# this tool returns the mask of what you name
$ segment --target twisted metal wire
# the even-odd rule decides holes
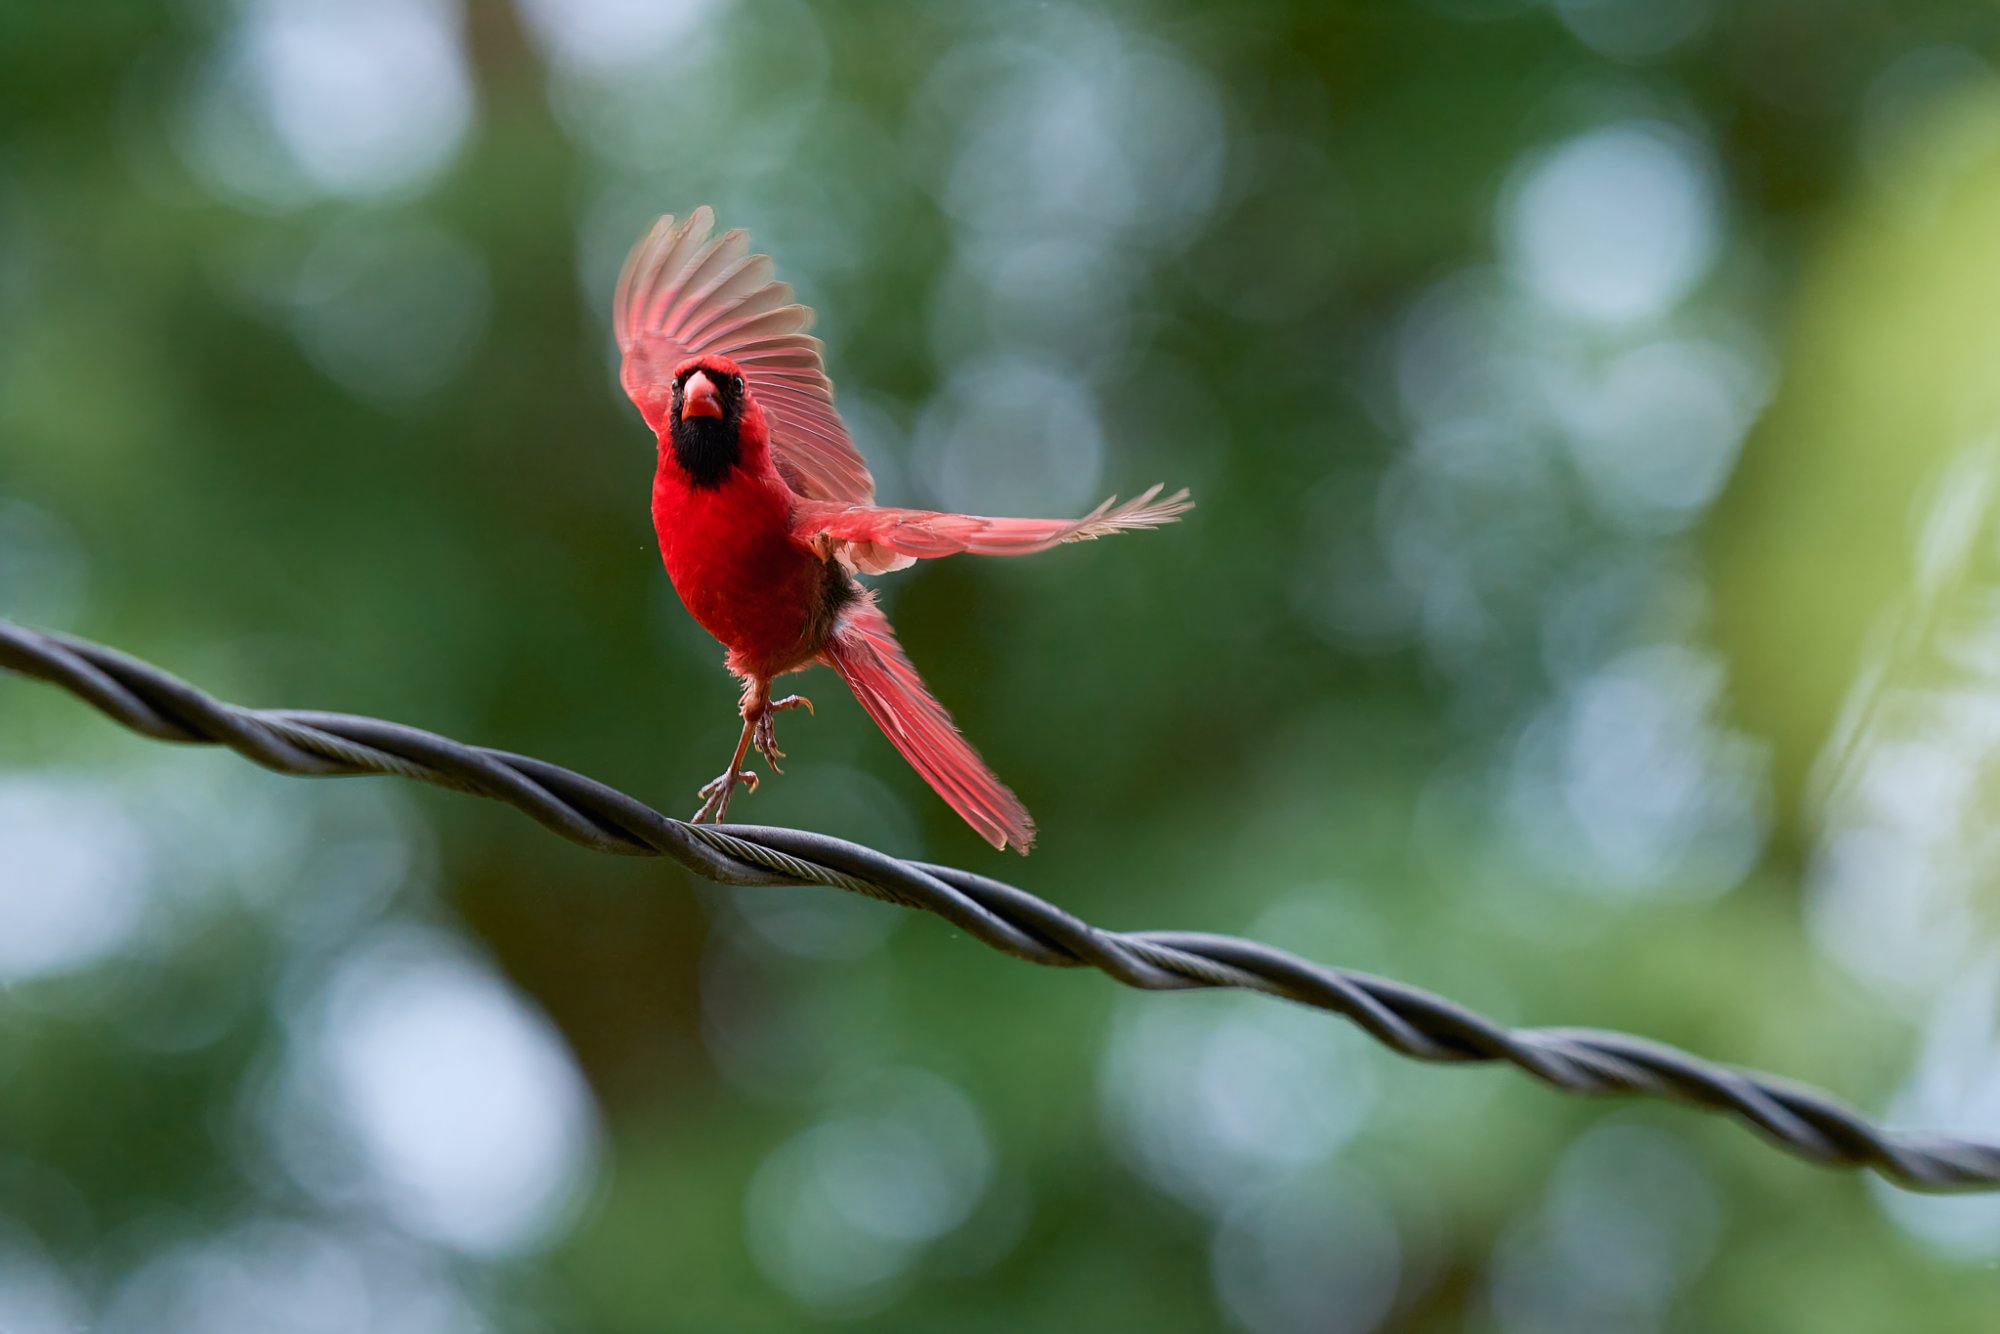
[[[570,841],[610,854],[669,857],[703,877],[734,886],[817,884],[932,912],[996,950],[1029,962],[1056,967],[1092,967],[1137,990],[1236,988],[1260,992],[1346,1017],[1393,1051],[1423,1061],[1457,1064],[1507,1062],[1553,1088],[1581,1095],[1641,1095],[1679,1102],[1733,1117],[1794,1156],[1825,1167],[1871,1168],[1894,1183],[1920,1189],[2000,1187],[2000,1144],[1880,1128],[1821,1091],[1701,1060],[1674,1048],[1612,1031],[1548,1028],[1511,1030],[1442,997],[1385,978],[1319,965],[1267,945],[1229,936],[1187,932],[1102,930],[1010,884],[957,868],[902,860],[844,840],[786,828],[691,825],[582,775],[538,759],[466,744],[404,725],[367,717],[311,711],[250,709],[223,702],[138,659],[77,637],[33,631],[0,618],[0,667],[60,686],[136,732],[166,742],[223,745],[269,769],[304,776],[392,774],[506,802]]]

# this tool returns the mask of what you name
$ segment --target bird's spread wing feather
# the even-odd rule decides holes
[[[795,490],[809,499],[863,505],[873,498],[873,481],[834,407],[832,385],[823,367],[820,341],[808,335],[812,310],[793,301],[790,287],[775,280],[769,257],[750,254],[747,233],[735,229],[711,240],[713,214],[704,206],[682,221],[663,216],[630,254],[617,287],[613,321],[622,356],[621,383],[655,432],[669,427],[673,369],[689,357],[719,353],[736,362],[769,420],[775,461]]]
[[[1093,539],[1115,532],[1156,527],[1172,521],[1192,507],[1186,489],[1161,497],[1162,486],[1156,485],[1124,504],[1115,504],[1115,496],[1076,520],[988,517],[917,510],[805,501],[794,507],[794,536],[809,543],[820,538],[831,539],[850,564],[864,573],[881,573],[907,566],[914,561],[962,553],[989,555],[1024,555],[1043,551],[1060,544]]]

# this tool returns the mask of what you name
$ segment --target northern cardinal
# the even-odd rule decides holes
[[[652,510],[665,568],[687,611],[727,649],[726,667],[743,682],[740,737],[727,769],[701,788],[696,820],[724,818],[738,783],[755,792],[759,778],[742,767],[752,744],[778,773],[774,714],[811,703],[798,695],[772,700],[771,680],[820,662],[836,670],[890,741],[949,805],[992,845],[1027,853],[1036,833],[1029,812],[965,741],[902,651],[884,614],[854,575],[880,574],[957,552],[1011,556],[1171,521],[1191,507],[1186,490],[1162,498],[1159,484],[1120,506],[1108,500],[1080,520],[993,518],[874,506],[872,478],[835,409],[819,341],[807,335],[813,317],[737,229],[710,240],[714,216],[703,206],[682,222],[663,216],[628,256],[613,305],[623,386],[658,438]]]

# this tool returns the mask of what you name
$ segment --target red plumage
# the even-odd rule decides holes
[[[696,820],[725,817],[733,788],[758,782],[742,763],[753,744],[776,771],[775,712],[808,705],[802,698],[770,699],[771,679],[821,661],[840,673],[875,723],[942,798],[995,847],[1028,851],[1035,825],[1017,797],[989,770],[924,685],[872,596],[853,579],[960,552],[1009,556],[1172,521],[1191,506],[1184,491],[1163,498],[1157,485],[1123,506],[1109,500],[1079,520],[995,518],[873,506],[873,481],[836,412],[817,341],[805,333],[812,320],[738,230],[709,241],[713,218],[704,207],[681,224],[664,217],[632,252],[619,283],[613,320],[623,355],[621,382],[659,439],[652,512],[666,570],[689,613],[727,648],[727,668],[743,681],[743,730],[729,768],[705,787]]]
[[[875,604],[872,592],[867,592],[844,613],[819,658],[839,672],[865,710],[901,754],[972,828],[997,848],[1012,847],[1025,854],[1036,835],[1033,819],[1015,794],[996,777],[958,731],[948,712],[930,694],[898,642],[886,617]]]

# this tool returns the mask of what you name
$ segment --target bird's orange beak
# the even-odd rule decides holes
[[[722,418],[724,414],[719,394],[715,386],[704,372],[696,371],[689,376],[684,385],[681,418],[685,420],[699,417]]]

